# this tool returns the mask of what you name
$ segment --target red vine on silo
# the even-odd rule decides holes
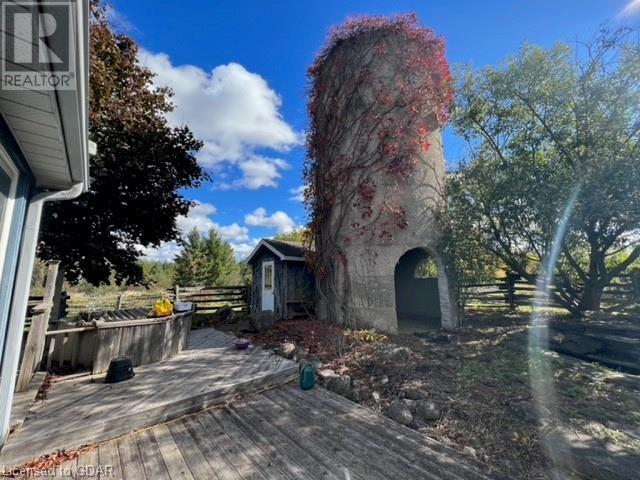
[[[327,41],[308,71],[310,86],[308,107],[310,122],[307,138],[307,156],[304,172],[306,185],[305,204],[310,214],[310,237],[316,248],[311,260],[317,275],[321,278],[331,272],[334,262],[348,263],[343,247],[357,239],[369,245],[393,240],[395,233],[407,227],[407,213],[400,198],[403,184],[413,173],[422,153],[429,148],[428,137],[433,130],[447,121],[452,98],[452,82],[443,39],[419,24],[415,14],[390,17],[365,17],[350,19],[340,26],[331,30]],[[380,178],[384,179],[385,185],[378,185]],[[378,195],[384,187],[384,199]]]

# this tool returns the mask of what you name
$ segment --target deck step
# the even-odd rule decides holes
[[[19,465],[36,457],[61,449],[75,449],[83,445],[102,442],[225,403],[232,399],[286,384],[297,378],[298,366],[293,362],[256,348],[248,352],[237,352],[231,348],[235,338],[214,330],[211,335],[203,334],[194,335],[194,347],[169,360],[137,368],[134,379],[116,384],[82,382],[56,383],[51,386],[47,400],[32,407],[23,425],[10,435],[0,455],[0,467]]]

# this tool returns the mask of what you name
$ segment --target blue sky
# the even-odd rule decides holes
[[[134,38],[141,47],[141,61],[158,73],[158,83],[169,85],[175,90],[177,110],[169,120],[175,124],[186,123],[207,143],[198,160],[213,173],[214,182],[184,195],[201,203],[186,217],[178,220],[182,228],[217,228],[242,256],[258,239],[305,223],[305,213],[301,203],[293,198],[301,183],[301,172],[304,153],[302,139],[306,124],[306,69],[325,40],[328,29],[350,16],[415,12],[421,22],[446,39],[448,62],[479,67],[497,63],[506,56],[515,53],[524,41],[543,46],[590,39],[601,25],[639,24],[640,20],[640,0],[491,0],[437,1],[325,0],[321,2],[301,0],[272,1],[246,0],[222,1],[158,1],[152,2],[112,0],[114,25]],[[464,152],[463,146],[450,131],[444,135],[446,163],[454,166]],[[179,247],[169,243],[158,250],[146,252],[153,258],[170,258]]]

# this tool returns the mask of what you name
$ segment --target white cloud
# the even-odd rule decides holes
[[[195,228],[203,235],[207,234],[211,229],[215,229],[218,233],[223,241],[228,242],[237,254],[246,250],[249,240],[249,229],[235,222],[229,225],[220,225],[212,220],[211,216],[215,214],[217,210],[215,206],[211,204],[203,202],[196,202],[190,209],[186,216],[179,216],[176,220],[176,224],[183,237]],[[171,261],[180,253],[181,248],[176,241],[164,242],[158,247],[146,247],[140,246],[139,249],[146,259],[158,261]]]
[[[233,248],[237,258],[241,259],[247,256],[255,247],[259,241],[259,240],[255,238],[248,242],[237,244],[233,244],[232,247]]]
[[[117,33],[123,33],[128,34],[135,33],[139,33],[139,31],[131,22],[126,16],[114,8],[113,5],[105,4],[105,8],[106,18],[110,25],[115,31]]]
[[[249,231],[247,227],[241,226],[234,222],[233,224],[226,226],[220,226],[215,223],[215,228],[218,232],[222,240],[233,243],[241,242],[245,242],[249,240]]]
[[[620,16],[630,16],[634,15],[639,12],[640,12],[640,0],[631,0],[620,13]]]
[[[282,100],[260,75],[247,71],[242,65],[235,63],[217,66],[209,72],[192,65],[174,66],[167,54],[149,52],[141,49],[139,57],[141,62],[157,74],[154,83],[158,86],[169,86],[174,92],[173,102],[177,108],[167,116],[172,125],[188,125],[197,137],[205,142],[197,157],[202,166],[220,169],[233,165],[243,174],[240,180],[223,185],[234,188],[245,187],[253,189],[277,186],[281,170],[289,166],[281,159],[264,157],[256,154],[256,150],[263,149],[285,152],[301,144],[302,136],[283,119],[280,110]]]
[[[306,189],[305,185],[298,186],[300,187],[290,189],[289,192],[292,196],[289,199],[292,201],[303,202],[304,200],[304,193]]]
[[[277,187],[277,181],[281,176],[278,170],[289,168],[289,164],[283,160],[279,159],[272,159],[256,156],[240,163],[239,167],[243,174],[242,185],[250,189],[257,189],[263,187]]]
[[[268,158],[256,155],[249,158],[238,163],[238,167],[242,173],[242,178],[230,183],[223,182],[219,184],[217,188],[224,190],[244,187],[253,190],[265,187],[277,187],[278,181],[282,176],[279,170],[291,168],[285,160]]]
[[[191,206],[186,216],[178,216],[176,222],[178,229],[185,235],[187,234],[195,228],[199,231],[203,233],[207,232],[216,226],[210,216],[216,213],[216,207],[208,203],[197,202]]]
[[[144,259],[159,262],[171,262],[180,252],[181,248],[175,240],[170,242],[164,242],[158,247],[151,247],[137,246],[138,250],[142,253]]]
[[[289,233],[295,229],[295,221],[283,211],[277,211],[269,216],[264,208],[260,207],[245,216],[245,225],[276,229],[277,233]]]

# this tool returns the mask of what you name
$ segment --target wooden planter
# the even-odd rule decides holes
[[[159,318],[145,318],[117,321],[98,321],[90,326],[48,331],[49,343],[45,357],[48,370],[52,364],[62,365],[67,362],[72,365],[80,364],[86,367],[91,367],[93,375],[106,372],[111,359],[120,356],[129,356],[135,366],[158,362],[172,357],[187,347],[189,334],[194,311],[190,311]]]

